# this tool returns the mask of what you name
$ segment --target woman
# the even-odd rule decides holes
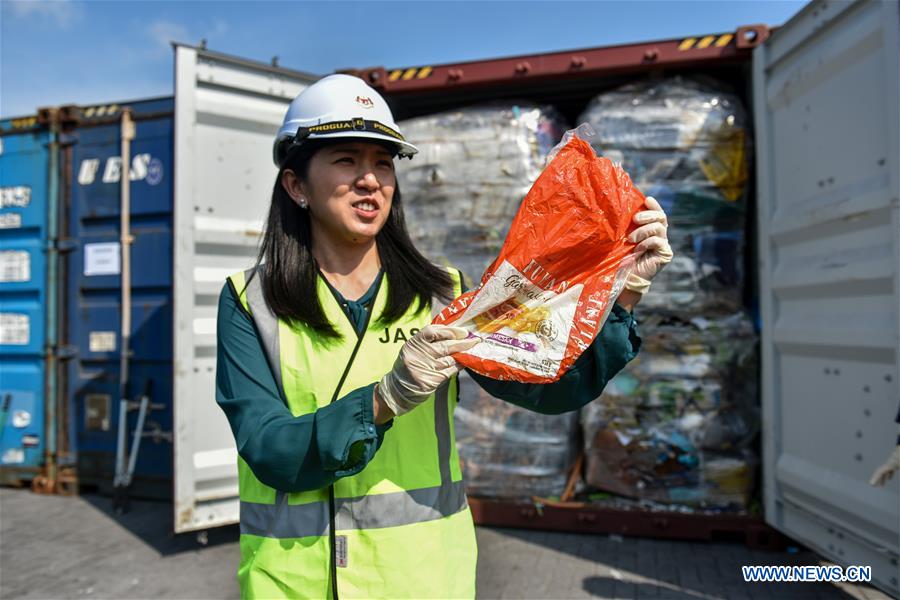
[[[476,552],[474,528],[465,497],[453,430],[459,367],[451,355],[479,343],[460,328],[428,325],[441,307],[463,291],[459,272],[433,266],[414,248],[405,229],[401,199],[394,172],[394,156],[410,157],[418,150],[403,139],[383,98],[358,78],[336,74],[316,82],[293,101],[275,141],[274,154],[279,169],[257,268],[231,277],[219,297],[217,399],[230,421],[239,454],[242,559],[238,574],[243,597],[474,597]],[[527,385],[472,376],[490,394],[544,414],[574,410],[599,395],[605,385],[635,354],[640,343],[629,311],[669,257],[665,216],[650,198],[647,211],[637,214],[634,236],[642,253],[635,274],[594,344],[559,382],[549,385]]]

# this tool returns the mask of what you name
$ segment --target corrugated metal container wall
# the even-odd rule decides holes
[[[228,276],[253,265],[277,170],[271,159],[272,142],[289,104],[303,89],[317,79],[313,75],[180,45],[175,48],[176,114],[175,140],[176,168],[174,317],[175,373],[175,455],[174,528],[176,532],[209,528],[239,520],[237,454],[234,438],[223,411],[215,404],[216,317],[219,295]]]
[[[731,86],[756,117],[762,139],[758,173],[761,196],[759,222],[748,219],[746,236],[750,244],[744,261],[749,283],[743,302],[752,310],[762,295],[764,465],[766,521],[839,563],[875,566],[874,583],[895,594],[898,590],[897,481],[880,490],[867,484],[873,469],[891,450],[896,432],[898,361],[898,244],[897,209],[898,119],[898,3],[867,0],[839,3],[815,0],[768,40],[765,27],[744,27],[731,34],[433,66],[367,69],[355,72],[384,92],[400,120],[494,100],[523,100],[554,105],[571,121],[592,96],[630,81],[674,75],[709,75]],[[471,504],[476,520],[484,524],[694,538],[711,528],[700,516],[684,520],[657,513],[642,522],[634,517],[640,511],[593,513],[590,506],[545,506],[541,509],[477,500]],[[752,67],[750,49],[758,46]]]
[[[50,158],[52,135],[47,128],[39,126],[36,117],[0,121],[0,233],[0,373],[0,482],[15,484],[34,477],[44,462],[48,431],[52,434],[55,423],[45,421],[45,382],[49,346],[47,320],[54,303],[47,293],[48,218],[56,208],[49,197]]]
[[[900,139],[900,10],[897,2],[859,1],[852,3],[813,2],[786,24],[754,57],[759,155],[759,212],[762,315],[764,493],[766,520],[835,562],[871,566],[873,583],[896,597],[900,589],[900,477],[876,488],[868,480],[895,447],[900,399]]]
[[[119,383],[121,342],[122,272],[120,245],[120,178],[124,170],[121,161],[121,105],[75,109],[75,127],[69,133],[68,186],[65,204],[65,235],[71,249],[65,256],[66,297],[65,344],[74,350],[67,366],[66,394],[72,417],[72,438],[77,451],[79,484],[107,488],[113,484],[119,416]],[[173,99],[169,98],[129,103],[137,129],[131,150],[131,323],[127,397],[132,400],[149,391],[152,404],[143,430],[150,434],[142,440],[135,469],[134,494],[169,497],[171,493],[172,461],[172,224],[173,194],[172,181]],[[137,419],[136,411],[130,411],[128,445]]]

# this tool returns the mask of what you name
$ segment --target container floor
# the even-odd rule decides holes
[[[238,561],[238,528],[233,526],[209,530],[205,547],[194,534],[170,535],[171,505],[161,502],[134,501],[128,514],[118,518],[112,511],[110,498],[93,495],[74,497],[39,496],[25,490],[0,489],[0,598],[239,598],[235,577]],[[478,597],[483,598],[656,598],[697,599],[782,597],[875,599],[889,597],[868,586],[820,584],[744,584],[740,574],[740,565],[819,564],[820,557],[803,549],[797,553],[751,551],[739,544],[678,542],[645,539],[479,527]]]

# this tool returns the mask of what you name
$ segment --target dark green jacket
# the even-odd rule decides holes
[[[227,284],[221,292],[218,306],[216,400],[226,414],[235,437],[239,454],[263,483],[279,490],[291,492],[323,488],[340,478],[360,472],[374,456],[392,422],[376,427],[373,422],[372,396],[374,384],[353,391],[314,413],[294,417],[280,396],[251,318],[242,307],[233,288]],[[594,342],[559,381],[551,384],[530,384],[498,381],[469,372],[473,379],[490,395],[524,408],[544,414],[556,414],[576,410],[599,396],[607,383],[637,354],[640,344],[635,321],[629,312],[616,305]],[[374,286],[358,301],[347,301],[338,296],[351,321],[359,328],[364,324],[365,309],[375,292]]]

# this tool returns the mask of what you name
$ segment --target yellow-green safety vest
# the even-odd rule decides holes
[[[377,453],[360,473],[339,479],[329,488],[288,494],[261,483],[244,460],[239,458],[240,536],[241,560],[238,577],[243,598],[471,598],[475,596],[476,543],[473,523],[466,499],[456,447],[453,416],[459,393],[455,376],[422,405],[395,420]],[[375,383],[392,368],[405,336],[385,334],[375,323],[385,307],[389,283],[383,275],[364,334],[360,338],[321,276],[317,279],[317,295],[326,316],[343,338],[325,343],[315,331],[304,325],[292,326],[276,318],[265,303],[260,278],[247,271],[229,277],[245,309],[250,313],[259,333],[264,351],[284,400],[295,417],[311,413],[353,390]],[[427,325],[443,306],[433,299],[431,306],[415,311],[416,304],[388,330],[402,329],[406,337]],[[462,293],[458,272],[451,271],[455,295]]]

